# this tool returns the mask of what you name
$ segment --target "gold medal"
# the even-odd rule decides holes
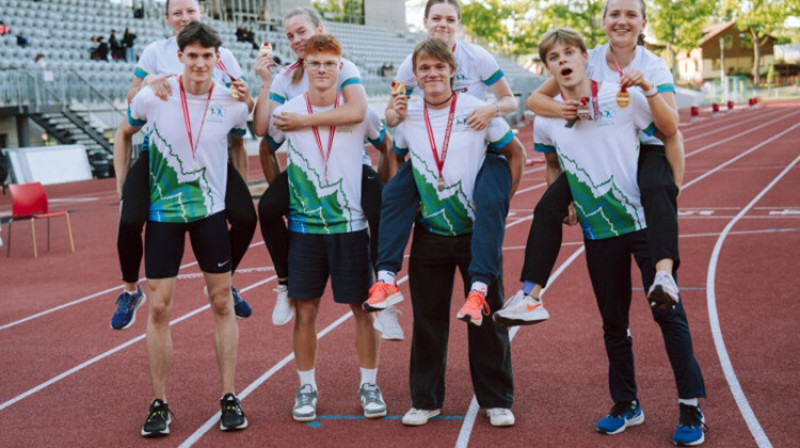
[[[445,187],[445,184],[442,176],[439,176],[437,184],[438,191],[443,191]]]
[[[630,104],[630,97],[631,99],[630,93],[625,90],[620,90],[616,95],[616,101],[619,107],[624,109],[625,108]]]

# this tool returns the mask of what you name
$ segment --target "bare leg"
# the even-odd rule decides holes
[[[171,278],[147,280],[151,295],[146,332],[146,346],[152,387],[154,397],[166,401],[166,386],[172,358],[172,342],[169,324],[176,281],[176,277]]]
[[[238,325],[236,321],[231,290],[231,274],[229,272],[218,274],[204,273],[209,293],[209,299],[215,322],[215,346],[217,361],[222,383],[222,395],[229,393],[235,394],[235,374],[236,368],[239,336]]]
[[[377,369],[379,362],[379,356],[381,340],[380,333],[373,328],[374,314],[366,311],[359,305],[350,305],[355,318],[355,344],[360,367],[368,369]]]
[[[302,371],[312,370],[315,366],[317,351],[317,342],[316,323],[320,302],[320,298],[308,299],[294,300],[296,314],[293,333],[293,345],[297,370]]]

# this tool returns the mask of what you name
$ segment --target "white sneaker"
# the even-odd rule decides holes
[[[292,301],[288,297],[288,287],[284,285],[279,285],[274,290],[277,294],[275,306],[273,310],[272,317],[273,325],[278,326],[284,325],[291,321],[294,314],[293,305]]]
[[[492,426],[499,427],[513,426],[515,423],[515,419],[514,415],[510,409],[506,408],[491,408],[486,410],[487,417],[489,418]]]
[[[398,321],[398,314],[401,312],[393,304],[382,311],[378,312],[373,324],[373,326],[381,335],[382,339],[400,341],[404,340],[404,332]]]
[[[496,323],[507,326],[524,325],[529,325],[539,323],[549,319],[549,312],[544,308],[542,300],[525,294],[520,290],[505,303],[502,309],[494,313],[493,318]]]
[[[402,424],[410,426],[421,426],[426,424],[428,420],[440,414],[441,409],[428,410],[413,408],[413,407],[402,417]]]
[[[664,309],[674,309],[679,301],[679,289],[671,274],[663,271],[657,271],[654,281],[649,290],[647,296],[651,306]]]

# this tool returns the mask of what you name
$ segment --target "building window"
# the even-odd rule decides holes
[[[747,49],[751,49],[753,48],[753,44],[752,35],[749,33],[739,33],[740,47],[740,48]]]

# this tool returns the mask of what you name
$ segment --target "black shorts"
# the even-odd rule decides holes
[[[146,277],[150,279],[158,279],[176,277],[178,273],[184,250],[185,234],[188,230],[194,254],[202,271],[206,273],[222,273],[231,271],[231,251],[225,212],[221,211],[203,219],[188,223],[169,223],[148,221],[145,233],[145,269]]]
[[[335,302],[345,304],[360,304],[367,300],[372,279],[372,272],[370,267],[368,245],[369,237],[366,229],[361,231],[339,234],[327,235],[290,232],[288,290],[289,297],[293,299],[316,299],[323,295],[328,276],[330,276],[333,294]]]

